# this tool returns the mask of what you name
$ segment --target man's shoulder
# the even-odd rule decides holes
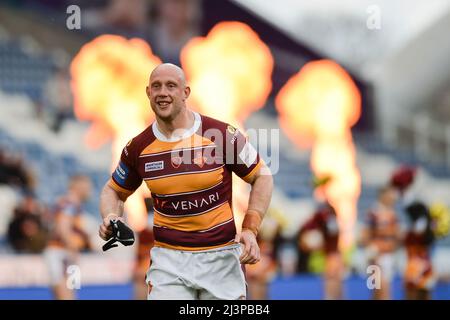
[[[230,124],[214,118],[201,114],[200,115],[202,119],[202,123],[203,131],[205,131],[211,129],[218,129],[224,132],[227,131],[232,134],[238,129],[236,128]]]
[[[200,114],[202,122],[202,126],[206,128],[222,128],[227,126],[227,123],[224,122],[215,118],[210,117],[203,114]]]
[[[129,152],[139,154],[148,145],[153,142],[156,138],[154,134],[153,135],[152,125],[147,126],[144,130],[127,142],[126,146],[124,148],[125,153]]]

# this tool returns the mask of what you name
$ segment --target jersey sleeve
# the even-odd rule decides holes
[[[253,145],[249,142],[247,137],[238,129],[228,124],[225,135],[225,163],[228,168],[238,176],[247,182],[251,181],[252,176],[255,174],[262,164],[262,160]]]
[[[123,148],[121,155],[120,160],[109,181],[109,186],[113,188],[114,190],[130,195],[141,185],[142,179],[138,172],[136,165],[137,161],[135,161],[136,156],[133,149],[132,140]]]

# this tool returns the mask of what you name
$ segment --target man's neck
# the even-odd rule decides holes
[[[184,133],[185,131],[191,129],[194,124],[195,118],[193,112],[185,108],[177,115],[177,117],[170,121],[165,121],[161,119],[157,118],[157,125],[160,132],[165,136],[170,139],[175,132],[180,135]]]

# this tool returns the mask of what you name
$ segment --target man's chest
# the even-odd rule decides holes
[[[138,157],[137,169],[140,176],[146,183],[153,193],[162,194],[168,194],[180,192],[186,192],[204,189],[214,185],[221,181],[224,168],[223,158],[217,153],[214,145],[209,145],[187,149],[159,152],[155,152],[148,154],[143,154]]]

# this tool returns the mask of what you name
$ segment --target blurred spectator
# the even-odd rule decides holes
[[[106,8],[103,12],[103,19],[104,23],[117,27],[121,29],[130,30],[145,28],[147,24],[147,16],[150,2],[147,0],[130,0],[126,1],[120,0],[111,0]]]
[[[119,34],[126,37],[141,37],[146,38],[148,34],[149,22],[149,14],[151,2],[150,0],[131,0],[127,1],[119,0],[111,0],[104,8],[87,10],[86,11],[83,16],[83,26],[92,30],[98,34],[110,33]]]
[[[70,180],[67,194],[62,197],[57,201],[53,214],[48,245],[45,251],[45,257],[49,272],[51,286],[55,299],[75,299],[73,291],[66,286],[66,270],[69,265],[76,264],[79,253],[91,250],[90,235],[85,231],[83,204],[88,200],[91,195],[92,186],[89,177],[82,175],[74,175]]]
[[[24,163],[24,160],[20,156],[9,154],[0,149],[0,184],[6,184],[10,186],[15,187],[20,189],[26,193],[32,192],[34,185],[34,177],[32,173]]]
[[[8,241],[14,250],[19,253],[40,253],[45,249],[47,238],[47,233],[42,222],[42,216],[44,209],[32,196],[26,196],[15,209],[12,219],[9,224],[7,235]]]
[[[375,289],[373,293],[373,299],[380,300],[384,300],[391,299],[391,282],[395,267],[395,257],[394,253],[398,246],[400,241],[399,234],[400,229],[395,211],[395,204],[398,198],[396,189],[391,186],[386,186],[380,189],[378,196],[378,201],[368,214],[367,223],[361,239],[363,244],[367,247],[368,260],[369,264],[379,266],[381,273],[381,279],[380,288]]]
[[[163,61],[178,64],[180,64],[179,55],[182,48],[191,38],[199,34],[198,28],[198,24],[200,16],[200,10],[199,1],[195,0],[156,0],[156,20],[152,30],[152,39],[151,44],[156,54],[160,56]]]
[[[50,124],[51,129],[57,132],[61,129],[61,127],[65,120],[74,118],[72,93],[70,85],[70,77],[67,68],[61,67],[55,71],[53,75],[48,80],[44,89],[44,102],[45,106],[43,109],[46,118]]]

